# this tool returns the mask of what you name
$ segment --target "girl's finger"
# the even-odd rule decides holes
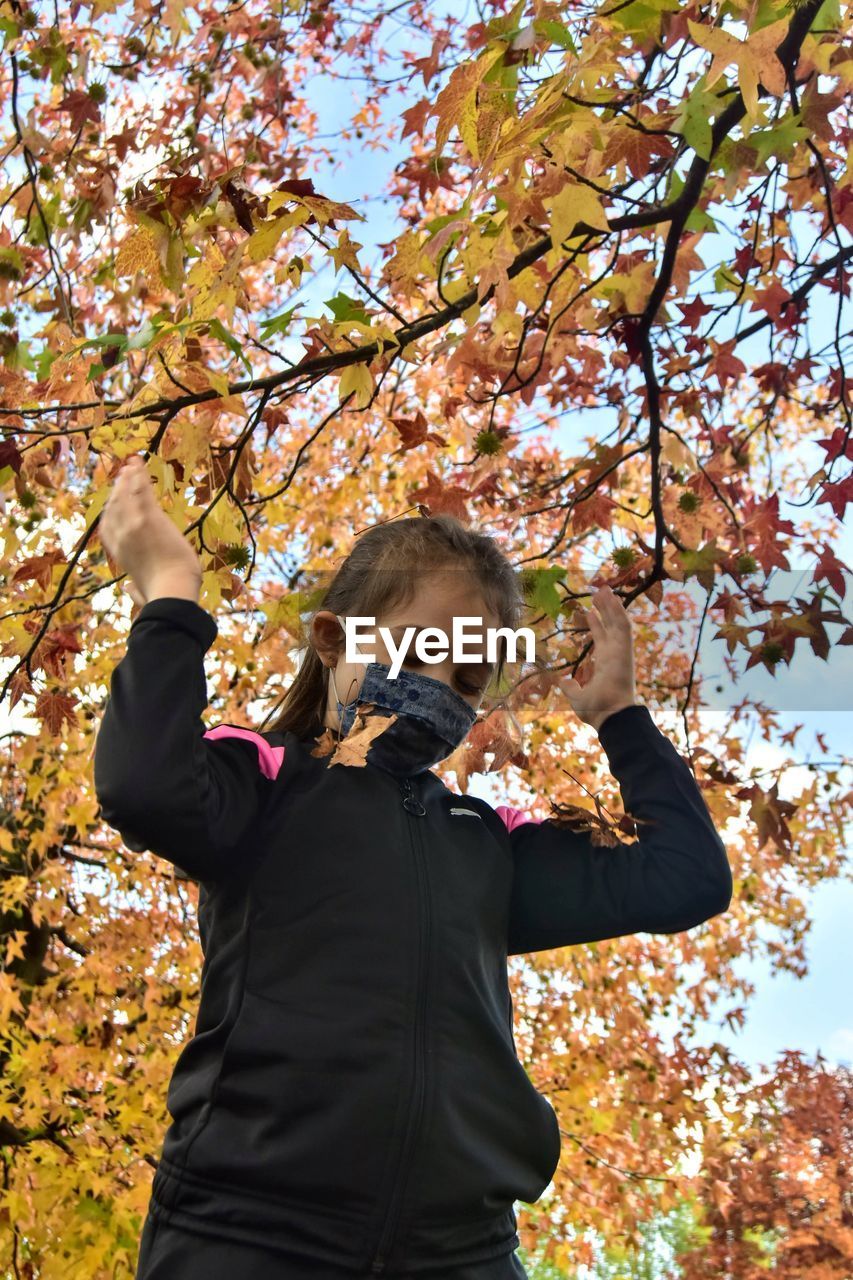
[[[624,605],[616,594],[609,587],[602,590],[599,602],[599,607],[608,621],[617,625],[622,625],[629,620]]]

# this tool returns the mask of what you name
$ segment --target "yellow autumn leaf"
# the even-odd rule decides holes
[[[373,394],[374,388],[374,383],[372,375],[366,364],[362,362],[348,367],[342,374],[339,384],[339,397],[342,402],[353,392],[355,392],[355,407],[362,408],[367,406]]]
[[[551,216],[551,233],[552,245],[556,248],[566,240],[582,233],[574,231],[578,223],[585,223],[587,226],[606,230],[610,227],[598,194],[590,187],[580,184],[570,183],[564,187],[550,200]]]
[[[351,239],[347,228],[343,228],[339,234],[337,246],[329,249],[329,255],[334,261],[336,270],[340,270],[343,265],[348,266],[357,271],[362,270],[357,256],[357,251],[362,248],[362,244]]]
[[[152,236],[145,228],[137,228],[123,243],[116,257],[115,272],[117,276],[134,276],[141,271],[146,279],[159,281],[162,277],[160,259]]]
[[[765,27],[741,40],[720,28],[712,28],[688,19],[688,27],[695,43],[713,54],[713,60],[706,77],[706,84],[709,89],[716,82],[731,63],[737,64],[739,84],[748,115],[755,118],[759,110],[758,85],[760,81],[774,96],[782,96],[786,90],[786,75],[784,67],[775,52],[788,30],[788,20],[783,18]]]
[[[323,228],[331,220],[365,220],[363,215],[354,210],[351,205],[341,202],[336,202],[321,196],[297,196],[289,192],[274,191],[268,199],[267,208],[268,213],[274,213],[281,205],[296,201],[308,214],[313,213]],[[299,221],[306,221],[308,216],[299,219]]]
[[[598,1133],[608,1133],[612,1131],[615,1121],[615,1113],[611,1110],[603,1110],[597,1107],[590,1107],[586,1114],[593,1132]]]
[[[246,243],[245,248],[246,253],[250,260],[257,262],[269,258],[273,253],[285,229],[285,220],[281,218],[275,218],[269,222],[262,223],[259,229],[252,234]]]
[[[480,154],[477,128],[478,114],[477,93],[476,88],[465,97],[461,106],[459,118],[459,132],[475,163],[480,163]]]

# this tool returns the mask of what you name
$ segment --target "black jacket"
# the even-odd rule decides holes
[[[337,1266],[381,1272],[483,1261],[513,1252],[518,1244],[514,1201],[535,1202],[551,1181],[561,1150],[555,1110],[533,1085],[516,1054],[506,956],[645,931],[670,934],[696,926],[729,906],[733,882],[726,853],[688,766],[642,705],[621,709],[600,726],[600,740],[629,812],[651,823],[631,846],[595,848],[585,836],[451,790],[430,770],[402,781],[376,767],[330,766],[294,735],[219,726],[206,732],[200,716],[207,704],[203,657],[218,633],[213,616],[192,601],[166,597],[144,605],[131,627],[126,654],[116,667],[95,750],[95,785],[103,816],[134,850],[150,849],[200,881],[198,917],[204,958],[196,1031],[178,1057],[167,1095],[170,1123],[153,1183],[152,1210],[196,1231],[296,1251]]]

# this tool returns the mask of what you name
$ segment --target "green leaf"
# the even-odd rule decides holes
[[[696,550],[677,551],[679,558],[685,573],[685,578],[695,573],[706,589],[710,589],[713,584],[715,566],[720,555],[720,551],[713,541]]]
[[[838,0],[825,0],[812,21],[810,31],[830,29],[835,30],[841,26],[841,11]]]
[[[55,359],[59,357],[59,352],[45,347],[36,358],[38,380],[43,381],[49,376],[50,370]]]
[[[705,78],[703,75],[685,100],[675,126],[689,146],[703,159],[709,160],[711,156],[712,132],[712,118],[720,103],[715,93],[707,91],[704,87]]]
[[[660,36],[662,16],[665,11],[677,11],[680,7],[680,0],[634,0],[634,2],[621,7],[616,5],[610,10],[609,19],[614,26],[627,32],[637,32],[643,34],[644,39]]]
[[[790,13],[791,6],[787,0],[758,0],[757,8],[753,14],[748,33],[753,34]]]
[[[555,583],[565,577],[566,569],[559,567],[546,567],[538,569],[528,569],[523,572],[522,585],[525,600],[535,611],[544,613],[554,621],[564,606],[564,599],[556,589]]]
[[[801,115],[790,112],[772,128],[750,132],[747,139],[748,145],[756,150],[759,164],[765,164],[770,156],[786,157],[794,150],[797,144],[810,136],[809,130],[803,125]]]
[[[18,342],[13,350],[7,355],[6,360],[7,366],[13,370],[25,368],[33,373],[36,369],[36,365],[30,353],[28,342]]]
[[[739,292],[742,282],[734,275],[726,264],[722,264],[715,273],[714,282],[714,287],[716,292],[727,291]]]
[[[340,291],[334,298],[324,303],[332,312],[337,323],[349,320],[355,320],[369,325],[370,319],[361,302]]]
[[[549,38],[552,44],[556,44],[574,54],[578,52],[569,30],[559,21],[538,18],[533,21],[534,30],[537,34]]]
[[[208,319],[205,323],[209,325],[210,329],[241,361],[247,369],[250,375],[254,372],[252,366],[246,357],[242,346],[233,334],[226,330],[219,319],[214,317]]]
[[[111,1207],[94,1198],[90,1194],[86,1194],[77,1200],[76,1211],[82,1217],[103,1223],[109,1222],[112,1214]]]
[[[9,43],[17,39],[20,34],[20,30],[12,18],[0,17],[0,32],[2,32],[4,39],[4,51]]]
[[[127,339],[127,351],[145,349],[157,334],[157,327],[151,322],[146,322],[138,332]]]
[[[260,337],[262,341],[266,341],[272,336],[277,333],[286,333],[289,327],[289,323],[294,314],[298,309],[298,303],[297,305],[275,317],[269,319],[262,322],[260,332]]]
[[[691,212],[685,223],[686,230],[693,231],[704,231],[717,232],[717,226],[715,222],[705,210],[697,206]]]

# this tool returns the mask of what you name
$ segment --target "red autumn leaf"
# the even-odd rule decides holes
[[[44,692],[36,698],[35,707],[35,714],[41,721],[47,733],[51,736],[58,736],[61,731],[63,722],[67,722],[72,728],[78,722],[74,708],[77,704],[77,699],[65,691]]]
[[[401,118],[406,123],[400,135],[400,141],[412,133],[416,136],[422,136],[430,113],[431,103],[428,98],[422,98],[414,105],[401,113]]]
[[[828,482],[822,485],[820,496],[817,500],[817,504],[824,503],[829,503],[837,519],[843,519],[847,504],[853,501],[853,472],[849,476],[837,483]]]
[[[288,179],[278,184],[274,190],[297,197],[309,197],[317,195],[313,181],[309,179]]]
[[[80,90],[74,90],[64,96],[56,108],[50,109],[56,112],[66,112],[70,114],[72,127],[75,132],[82,130],[87,121],[97,124],[101,119],[100,105],[88,93]]]
[[[391,420],[401,437],[403,443],[397,452],[405,452],[428,441],[435,443],[441,446],[447,446],[447,440],[439,434],[429,430],[429,424],[421,410],[417,409],[413,418],[393,417]]]
[[[711,312],[713,308],[709,307],[699,295],[687,303],[679,302],[678,305],[682,313],[685,322],[691,330],[695,331],[703,317]]]
[[[728,383],[736,381],[746,373],[746,366],[742,360],[733,354],[736,339],[732,339],[724,343],[718,344],[710,339],[710,344],[714,350],[714,355],[709,364],[709,373],[713,373],[717,378],[721,389],[725,389]]]
[[[828,463],[836,458],[843,456],[849,460],[853,460],[853,434],[849,427],[838,426],[833,432],[831,437],[818,440],[814,442],[825,450],[826,456],[825,461]]]
[[[780,534],[792,534],[796,531],[793,522],[779,518],[779,494],[774,492],[768,499],[758,500],[751,497],[745,501],[742,525],[743,532],[754,555],[765,570],[774,566],[788,570],[790,566],[778,544]]]
[[[13,439],[0,440],[0,469],[7,466],[12,468],[16,475],[20,475],[22,463],[22,458],[17,445]]]
[[[205,185],[199,178],[190,174],[184,174],[168,182],[165,186],[165,194],[164,203],[166,208],[179,223],[189,211],[202,209],[207,190]],[[226,184],[225,190],[227,195],[227,189],[230,184]]]
[[[15,571],[11,578],[11,583],[36,580],[45,591],[51,585],[53,565],[66,563],[66,556],[59,548],[25,560]]]
[[[780,319],[782,312],[791,297],[790,292],[775,279],[766,289],[756,290],[752,301],[755,307],[764,311],[776,321]]]
[[[840,599],[844,599],[846,592],[845,574],[850,572],[849,568],[838,559],[829,544],[824,544],[813,574],[812,581],[827,580]]]
[[[632,176],[637,179],[645,178],[655,170],[658,159],[669,158],[673,153],[673,144],[665,134],[650,132],[637,127],[621,126],[610,132],[610,138],[602,159],[602,169],[609,170],[619,161],[624,159]]]
[[[426,485],[414,491],[411,495],[411,500],[420,504],[427,508],[430,515],[446,512],[455,516],[466,524],[471,523],[465,500],[471,496],[469,490],[461,486],[444,485],[437,475],[428,469]]]

